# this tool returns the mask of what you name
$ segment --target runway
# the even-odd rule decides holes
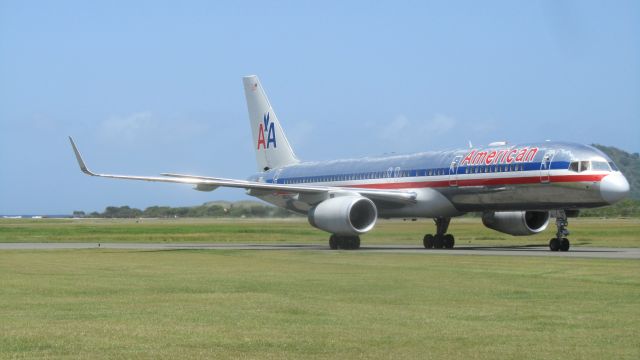
[[[552,252],[545,246],[460,246],[454,249],[432,249],[428,250],[421,247],[408,245],[364,245],[358,250],[339,250],[342,251],[372,253],[399,253],[429,255],[477,255],[500,256],[539,256],[573,258],[635,259],[640,259],[640,248],[615,248],[575,247],[567,252]],[[325,245],[307,244],[231,244],[207,243],[113,243],[0,243],[0,250],[52,250],[75,249],[107,249],[130,250],[163,250],[167,251],[176,250],[242,250],[265,251],[317,251],[336,252]]]

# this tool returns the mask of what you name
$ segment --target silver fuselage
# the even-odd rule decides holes
[[[597,149],[590,146],[572,143],[547,141],[540,143],[529,143],[443,151],[431,151],[413,154],[316,162],[304,162],[256,174],[249,180],[277,184],[299,184],[354,188],[410,190],[416,194],[416,202],[408,206],[378,203],[378,212],[381,217],[449,217],[477,211],[545,210],[590,208],[608,205],[625,197],[629,190],[629,184],[609,157]],[[302,202],[296,194],[251,192],[249,193],[275,205],[305,214],[311,207],[307,198]]]

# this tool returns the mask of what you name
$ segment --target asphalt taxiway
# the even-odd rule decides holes
[[[567,252],[552,252],[545,246],[462,246],[452,249],[432,249],[428,250],[421,247],[408,245],[364,245],[358,250],[343,250],[373,253],[405,253],[431,255],[445,254],[450,255],[478,255],[501,256],[534,256],[588,258],[623,259],[640,259],[640,248],[612,248],[590,247],[574,247]],[[232,244],[208,243],[103,243],[0,243],[0,250],[50,250],[73,249],[109,249],[132,250],[237,250],[277,251],[332,251],[326,245],[308,244]]]

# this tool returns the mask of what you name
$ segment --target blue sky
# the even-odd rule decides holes
[[[300,158],[313,160],[458,147],[500,140],[515,142],[548,139],[614,145],[631,152],[640,152],[640,1],[440,1],[338,2],[88,1],[0,1],[0,214],[69,213],[74,210],[98,211],[109,205],[129,205],[141,208],[153,205],[187,206],[219,199],[245,199],[243,191],[227,189],[205,194],[180,185],[143,183],[90,178],[80,174],[66,137],[73,135],[92,169],[103,172],[153,175],[163,172],[179,172],[244,179],[256,168],[240,76],[258,74],[292,145]]]

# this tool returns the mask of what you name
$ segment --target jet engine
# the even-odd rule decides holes
[[[330,198],[323,201],[310,210],[308,214],[309,223],[313,226],[322,230],[338,235],[353,236],[362,234],[371,230],[375,225],[377,218],[377,209],[374,203],[369,199],[361,196],[353,195]]]
[[[545,211],[506,211],[504,212],[487,212],[483,213],[482,220],[485,226],[494,230],[516,236],[529,235],[535,234],[545,230],[549,222],[550,214]]]

